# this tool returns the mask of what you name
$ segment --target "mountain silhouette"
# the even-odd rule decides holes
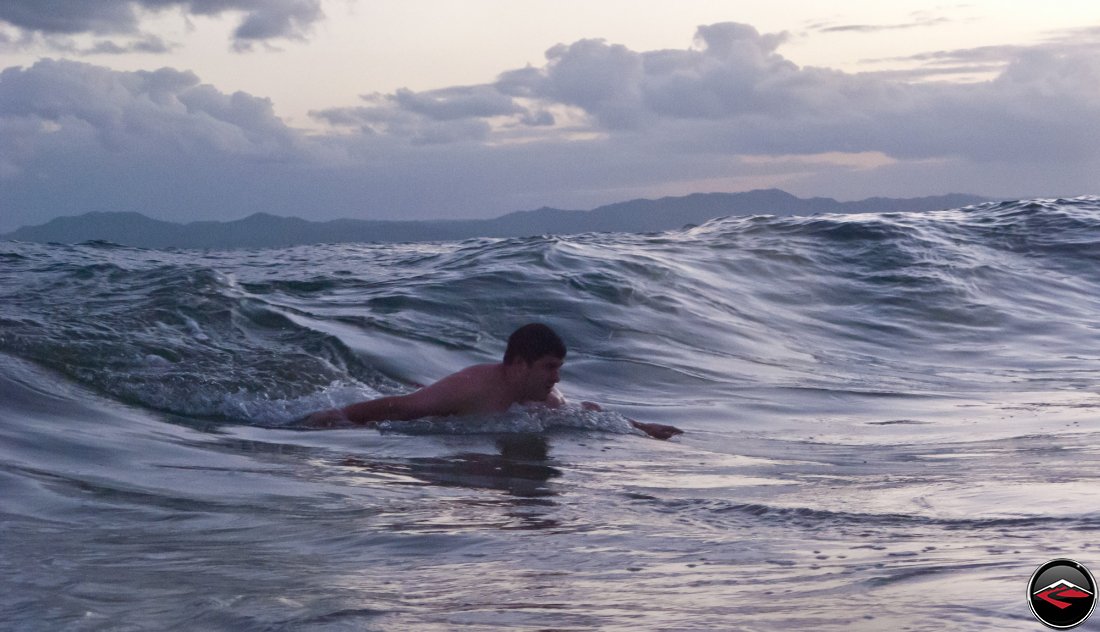
[[[202,221],[183,224],[153,219],[136,212],[96,212],[53,219],[45,224],[20,228],[0,238],[19,241],[74,243],[100,241],[145,248],[171,248],[216,249],[282,247],[320,243],[444,241],[479,237],[514,237],[545,234],[571,234],[591,232],[652,232],[673,229],[725,216],[758,214],[787,215],[904,211],[925,211],[960,207],[990,201],[986,198],[960,194],[905,199],[875,198],[844,203],[830,198],[799,198],[776,188],[738,193],[709,193],[657,199],[639,199],[603,206],[588,211],[547,208],[515,212],[488,220],[431,220],[413,221],[344,219],[318,222],[259,213],[235,221]]]

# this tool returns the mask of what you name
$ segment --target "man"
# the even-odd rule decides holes
[[[407,395],[386,397],[353,404],[343,408],[322,411],[309,417],[306,424],[315,427],[330,427],[342,422],[364,425],[386,420],[409,420],[431,416],[488,414],[505,412],[514,404],[534,404],[557,408],[565,405],[565,399],[555,386],[560,380],[560,371],[566,355],[565,345],[557,334],[545,324],[533,323],[517,329],[509,338],[502,363],[471,366]],[[673,426],[629,420],[633,426],[655,438],[666,439],[683,432]],[[584,410],[601,411],[601,406],[591,402],[582,402]]]

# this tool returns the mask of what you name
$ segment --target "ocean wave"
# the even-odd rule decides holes
[[[743,502],[713,498],[661,500],[650,498],[637,498],[642,502],[658,505],[658,511],[676,514],[688,520],[723,528],[745,528],[754,524],[761,526],[810,527],[815,530],[848,529],[864,530],[878,528],[898,529],[975,530],[997,530],[1021,532],[1055,527],[1072,530],[1091,531],[1100,528],[1100,513],[1086,513],[1075,515],[977,515],[972,517],[935,515],[917,510],[909,512],[895,512],[847,511],[808,506],[784,506],[760,502]]]
[[[174,413],[260,423],[289,419],[311,405],[406,391],[410,382],[428,382],[463,363],[493,361],[515,325],[540,320],[560,329],[569,344],[575,380],[641,403],[655,402],[652,393],[683,400],[732,398],[742,386],[914,393],[1020,388],[1040,373],[1045,384],[1062,374],[1075,385],[1093,385],[1100,374],[1078,351],[1100,342],[1093,318],[1100,308],[1100,197],[1066,200],[1026,200],[924,213],[729,217],[666,233],[547,236],[424,244],[308,246],[278,251],[191,252],[143,250],[102,243],[67,246],[10,242],[0,245],[0,351],[39,363],[119,400]],[[419,368],[394,348],[418,349]]]

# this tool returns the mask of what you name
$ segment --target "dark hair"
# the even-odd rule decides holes
[[[562,359],[566,357],[566,348],[560,337],[549,326],[539,323],[532,323],[523,326],[512,333],[508,340],[508,344],[504,356],[504,363],[508,364],[519,358],[529,365],[543,357],[549,355]]]

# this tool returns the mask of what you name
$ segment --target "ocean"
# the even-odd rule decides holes
[[[100,242],[71,245],[4,242],[0,244],[0,619],[11,630],[1022,630],[1041,630],[1026,601],[1028,580],[1040,563],[1067,556],[1100,572],[1100,197],[1018,201],[923,213],[733,217],[655,234],[594,234],[391,245],[323,245],[274,250],[201,251],[136,249]],[[560,387],[571,404],[558,411],[516,410],[496,416],[383,423],[380,428],[305,429],[296,421],[315,410],[414,389],[470,364],[499,361],[510,331],[533,320],[555,327],[569,347]],[[661,442],[632,429],[627,419],[673,424],[686,434]],[[600,401],[606,412],[582,411],[581,400]]]

